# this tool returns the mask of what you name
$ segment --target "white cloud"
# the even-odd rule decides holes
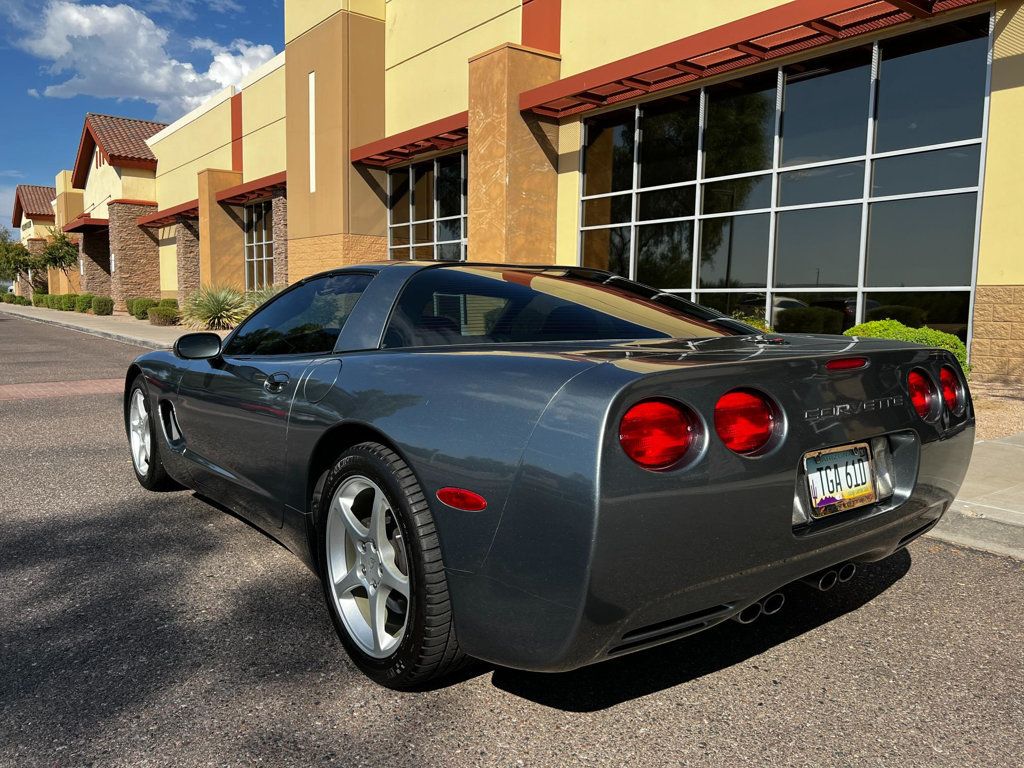
[[[17,179],[24,178],[24,173],[18,170],[0,170],[0,178],[15,178]]]
[[[157,118],[171,120],[192,109],[226,86],[235,84],[250,71],[275,56],[272,46],[255,44],[240,39],[224,45],[201,39],[192,48],[211,52],[212,60],[206,71],[197,70],[192,63],[178,60],[167,53],[169,31],[157,24],[143,12],[124,4],[113,5],[79,4],[66,0],[52,0],[45,8],[35,34],[23,39],[21,47],[48,63],[48,73],[66,78],[46,87],[41,94],[54,98],[70,98],[78,95],[144,101],[157,105]],[[235,0],[221,0],[210,5],[230,4]]]

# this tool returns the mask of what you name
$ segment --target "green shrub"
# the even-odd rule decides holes
[[[32,305],[37,307],[41,307],[45,306],[48,294],[36,292],[32,293],[31,301]]]
[[[0,302],[7,303],[12,303],[13,295],[5,291],[0,295]]]
[[[183,301],[181,314],[183,323],[193,328],[211,330],[230,329],[242,321],[250,313],[250,305],[245,294],[231,286],[204,286]]]
[[[110,297],[102,296],[94,296],[92,303],[92,310],[93,314],[98,315],[108,316],[113,314],[113,301]]]
[[[152,307],[157,306],[158,302],[152,299],[143,298],[135,299],[130,312],[136,319],[143,320],[148,319],[148,310]]]
[[[245,293],[249,314],[274,296],[281,292],[285,286],[276,284],[249,291]]]
[[[60,309],[64,311],[75,311],[78,295],[76,294],[65,294],[60,296]]]
[[[737,310],[730,315],[734,319],[751,326],[763,332],[771,333],[773,330],[761,315],[748,314],[741,310]]]
[[[967,360],[967,351],[964,342],[954,335],[926,327],[920,328],[910,328],[897,320],[888,320],[870,321],[853,327],[844,333],[848,336],[888,339],[909,342],[944,349],[953,353],[965,371],[969,371]]]
[[[125,300],[126,309],[129,314],[134,316],[135,314],[134,304],[139,299],[136,297],[130,297]]]
[[[175,325],[178,321],[178,314],[177,310],[171,307],[157,305],[148,309],[148,318],[150,323],[155,326],[168,326]]]
[[[31,301],[27,297],[21,296],[14,296],[14,303],[21,306],[31,306]]]
[[[179,307],[177,299],[166,298],[159,301],[157,306],[164,307],[168,307],[178,311]]]
[[[94,297],[92,294],[82,294],[77,296],[75,304],[75,312],[84,313],[90,310],[92,306],[92,301]]]
[[[781,333],[804,333],[841,334],[844,316],[841,311],[824,307],[798,307],[778,312],[775,319],[775,330]]]
[[[905,305],[885,305],[869,310],[866,314],[867,321],[874,321],[892,319],[912,328],[918,328],[925,324],[927,315],[924,309]]]

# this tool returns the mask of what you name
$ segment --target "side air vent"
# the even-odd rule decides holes
[[[654,644],[695,633],[726,617],[734,607],[730,604],[722,604],[676,618],[633,629],[623,634],[621,638],[623,642],[608,651],[609,656],[634,650],[649,644]]]

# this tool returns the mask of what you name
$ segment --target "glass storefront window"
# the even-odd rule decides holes
[[[421,259],[464,260],[466,247],[466,152],[442,156],[389,171],[388,175],[389,193],[389,257],[398,260]]]
[[[245,290],[257,290],[274,285],[274,253],[272,200],[259,202],[245,205],[243,210],[244,216],[245,246],[244,250],[245,270]]]
[[[893,319],[911,327],[927,327],[953,334],[966,341],[970,300],[970,291],[950,291],[946,292],[877,292],[868,294],[865,299],[865,320]]]
[[[762,73],[618,109],[586,120],[579,261],[734,312],[760,303],[762,315],[781,320],[782,328],[844,329],[866,319],[890,297],[909,295],[932,322],[961,333],[968,322],[978,211],[983,119],[991,13],[884,39]]]
[[[697,301],[701,304],[712,308],[729,316],[752,318],[764,322],[766,297],[765,293],[717,292],[697,293]]]

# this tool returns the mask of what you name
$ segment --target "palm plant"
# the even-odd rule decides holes
[[[186,298],[182,304],[181,311],[182,324],[193,328],[209,330],[224,330],[232,328],[246,318],[252,309],[246,294],[231,286],[201,286],[197,291]]]

